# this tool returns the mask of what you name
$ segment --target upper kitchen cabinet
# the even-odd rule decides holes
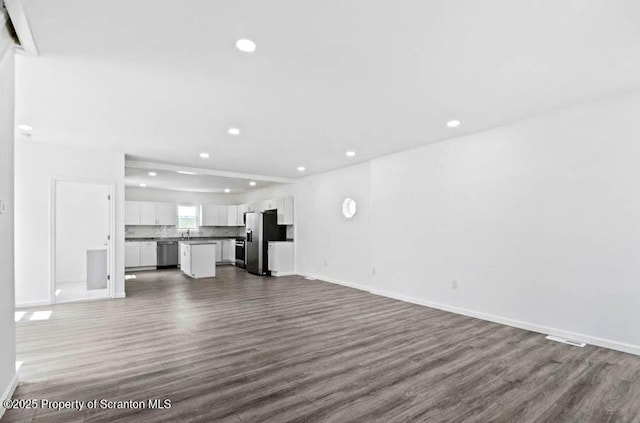
[[[238,214],[237,212],[238,206],[232,205],[233,206],[228,206],[228,214],[227,225],[230,226],[237,226],[238,224],[237,217],[238,219]]]
[[[277,223],[280,225],[294,225],[294,198],[290,196],[277,199]]]
[[[140,209],[140,202],[134,201],[125,201],[125,225],[140,225],[141,218]]]
[[[177,221],[177,207],[175,203],[157,203],[156,213],[157,219],[157,224],[165,226],[175,226]]]
[[[156,202],[140,202],[140,225],[157,225]]]
[[[219,206],[215,205],[207,204],[202,204],[200,212],[200,226],[218,226],[220,218],[219,210]]]
[[[228,221],[227,219],[228,226],[244,226],[244,214],[247,210],[247,205],[234,205],[232,206],[228,206]]]
[[[139,201],[125,201],[125,225],[143,225],[154,226],[158,225],[169,226],[175,226],[177,218],[176,214],[176,205],[172,203],[143,202]]]
[[[248,211],[248,205],[244,204],[237,206],[237,226],[245,226],[244,218],[244,214]]]
[[[221,206],[209,204],[202,204],[201,207],[200,222],[200,226],[229,226],[228,221],[228,206]]]

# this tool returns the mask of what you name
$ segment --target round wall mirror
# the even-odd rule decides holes
[[[357,209],[356,201],[350,198],[346,198],[343,203],[342,208],[342,212],[346,220],[350,220],[355,216]]]

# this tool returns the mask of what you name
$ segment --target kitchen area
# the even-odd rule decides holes
[[[215,278],[217,266],[234,266],[238,269],[261,276],[284,276],[294,274],[294,258],[293,228],[294,220],[294,199],[290,196],[261,201],[250,204],[183,204],[176,202],[133,201],[128,199],[125,203],[125,269],[128,276],[134,272],[153,270],[171,270],[180,269],[184,275],[194,279]]]

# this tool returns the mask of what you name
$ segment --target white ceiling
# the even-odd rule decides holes
[[[640,3],[636,0],[429,0],[329,0],[307,1],[191,0],[187,2],[160,0],[99,1],[81,0],[22,0],[40,56],[17,59],[17,123],[33,126],[33,139],[77,145],[110,147],[147,160],[238,172],[294,178],[301,176],[295,167],[305,165],[308,174],[328,170],[407,148],[485,129],[555,109],[640,87]],[[259,47],[254,54],[241,53],[233,47],[237,38],[251,38]],[[228,126],[239,126],[243,133],[235,138],[226,134]],[[446,128],[445,122],[455,117],[463,122],[457,129]],[[344,157],[348,148],[358,152],[355,158]],[[198,158],[199,152],[210,152],[210,160]]]

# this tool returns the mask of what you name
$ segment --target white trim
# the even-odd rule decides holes
[[[15,306],[16,309],[21,308],[25,308],[39,306],[52,305],[51,300],[35,300],[37,301],[32,301],[22,302],[16,303]]]
[[[271,271],[271,275],[275,277],[279,277],[296,275],[296,273],[294,272],[287,272],[285,271],[281,272],[275,271]]]
[[[6,388],[0,398],[0,404],[7,399],[11,399],[18,385],[19,381],[19,377],[17,372],[16,372]],[[0,406],[0,420],[6,410],[4,407]]]
[[[124,292],[117,292],[114,297],[115,298],[126,298],[126,293]]]
[[[301,273],[300,275],[314,278],[323,281],[337,284],[361,290],[366,291],[372,294],[441,310],[497,323],[547,335],[547,334],[570,339],[601,347],[624,352],[636,355],[640,355],[640,346],[617,341],[569,331],[495,315],[487,313],[470,310],[458,307],[415,298],[382,290],[372,289],[364,285],[347,282],[331,278]]]
[[[21,0],[5,0],[5,5],[10,17],[21,45],[18,51],[33,55],[38,55],[37,49],[30,26],[29,22],[27,18]]]
[[[61,176],[52,176],[50,179],[49,204],[50,224],[50,272],[49,291],[48,295],[50,299],[48,304],[56,304],[56,299],[55,295],[56,287],[56,268],[55,264],[56,246],[56,184],[59,182],[80,183],[100,185],[104,185],[108,187],[108,195],[110,196],[109,207],[109,233],[110,237],[107,248],[108,260],[108,264],[110,279],[108,282],[108,296],[100,298],[115,298],[116,272],[116,235],[117,230],[116,219],[117,212],[116,207],[116,198],[115,196],[117,187],[116,182],[110,180],[60,177]]]

